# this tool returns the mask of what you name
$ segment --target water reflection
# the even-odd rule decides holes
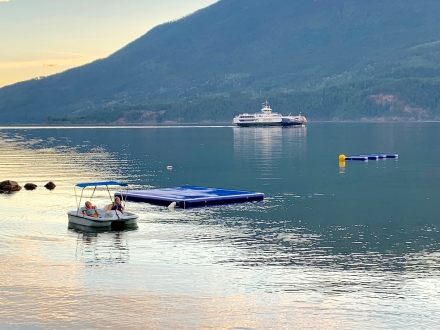
[[[399,127],[394,128],[392,151],[403,155],[402,150],[412,149],[399,160],[365,164],[349,163],[344,174],[335,172],[337,157],[341,152],[377,151],[385,146],[371,144],[375,139],[367,126],[359,139],[348,138],[356,135],[359,130],[344,126],[345,130],[322,124],[305,129],[287,128],[225,128],[217,130],[105,130],[93,129],[16,131],[0,132],[0,170],[20,182],[33,178],[44,183],[56,177],[57,188],[51,192],[41,188],[0,197],[8,208],[1,221],[0,253],[4,266],[0,270],[0,328],[10,320],[15,324],[45,328],[100,328],[104,323],[109,328],[132,328],[173,329],[180,328],[269,329],[314,328],[318,329],[387,328],[411,329],[422,327],[435,329],[437,320],[433,317],[440,309],[437,285],[440,274],[440,251],[437,201],[439,149],[427,144],[414,145],[412,141],[439,141],[438,127],[424,138],[398,135]],[[74,206],[73,182],[123,177],[137,182],[144,174],[153,185],[171,186],[196,183],[264,191],[267,197],[264,201],[189,210],[175,210],[132,202],[130,209],[139,214],[141,230],[102,231],[79,227],[66,230],[67,220],[66,212]],[[166,165],[174,165],[171,172],[166,170]],[[425,134],[428,130],[417,130],[416,134]],[[255,180],[261,178],[283,180]]]
[[[267,179],[274,178],[274,169],[278,168],[281,160],[286,161],[290,161],[304,157],[306,146],[307,129],[304,125],[300,127],[233,127],[234,137],[234,156],[235,160],[240,166],[247,167],[251,166],[260,169],[262,177]]]
[[[307,128],[304,126],[299,127],[233,127],[234,137],[234,149],[237,160],[245,160],[251,157],[262,156],[266,161],[271,160],[275,162],[282,156],[293,154],[297,156],[304,152],[306,145]]]
[[[194,211],[189,214],[196,217],[187,223],[198,223],[201,228],[191,231],[184,239],[193,241],[197,244],[205,243],[211,246],[230,246],[236,249],[235,253],[229,253],[223,257],[217,256],[215,262],[247,268],[260,268],[264,269],[272,267],[283,269],[286,273],[306,267],[310,270],[359,272],[366,275],[371,272],[388,276],[405,274],[406,278],[415,278],[429,274],[440,274],[439,244],[437,238],[440,228],[435,224],[426,224],[422,226],[415,226],[414,222],[404,224],[397,222],[357,224],[354,216],[354,222],[343,225],[333,225],[326,223],[327,219],[322,221],[308,222],[294,219],[292,215],[285,219],[275,219],[269,202],[222,206]],[[324,286],[322,290],[346,292],[344,288],[336,285]],[[367,281],[357,286],[370,290],[373,284]],[[179,216],[187,218],[186,212],[181,211]],[[278,290],[285,290],[282,285]]]
[[[69,229],[77,232],[77,241],[75,259],[79,261],[84,262],[86,266],[102,266],[107,264],[124,263],[128,262],[130,258],[128,242],[127,238],[123,232],[118,231],[112,232],[105,229],[97,229],[71,224],[69,224]],[[131,230],[138,228],[132,226]]]
[[[66,137],[52,137],[44,139],[40,138],[29,138],[24,135],[7,131],[0,133],[0,149],[2,152],[2,160],[0,160],[0,171],[8,173],[11,179],[19,177],[20,181],[33,182],[42,186],[50,180],[56,183],[61,182],[71,182],[71,184],[81,181],[86,181],[98,179],[102,180],[115,177],[113,166],[117,161],[119,165],[125,161],[121,159],[116,160],[114,156],[107,151],[103,146],[92,146],[89,141],[84,141],[79,144],[71,145],[70,139]]]
[[[260,223],[252,228],[252,224],[241,221],[230,219],[227,223],[235,228],[239,225],[241,230],[235,229],[222,234],[217,232],[212,237],[206,233],[199,237],[195,237],[196,240],[221,243],[227,242],[240,250],[239,254],[221,261],[247,267],[266,267],[270,266],[297,267],[313,267],[321,269],[384,272],[398,273],[405,272],[417,274],[435,271],[440,271],[439,254],[440,247],[436,240],[439,228],[427,227],[416,234],[410,227],[396,232],[391,228],[373,228],[369,226],[333,227],[312,228],[301,226],[296,227],[288,226],[284,223]]]

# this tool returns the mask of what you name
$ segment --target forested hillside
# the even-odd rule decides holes
[[[49,122],[71,121],[146,122],[164,121],[197,122],[202,120],[219,121],[230,120],[234,113],[246,111],[258,111],[260,103],[269,98],[275,110],[282,113],[302,111],[310,119],[411,118],[417,120],[438,118],[440,114],[438,100],[440,73],[440,24],[437,0],[368,0],[222,0],[217,3],[180,20],[158,26],[109,57],[47,78],[20,83],[0,89],[0,112],[4,123],[40,123],[50,117]]]
[[[261,101],[268,100],[276,112],[295,115],[301,112],[310,120],[388,120],[395,121],[408,120],[412,121],[421,120],[440,120],[440,81],[424,79],[403,79],[399,80],[368,80],[350,84],[322,88],[312,91],[280,92],[268,92],[263,94],[232,92],[227,95],[200,96],[171,101],[155,101],[148,103],[115,107],[111,106],[83,115],[54,116],[47,119],[49,124],[104,124],[115,123],[120,124],[153,123],[198,123],[202,122],[213,123],[217,122],[230,123],[235,115],[245,112],[260,112]]]

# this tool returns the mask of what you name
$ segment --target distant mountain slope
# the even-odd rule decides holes
[[[107,58],[47,78],[19,83],[0,89],[0,112],[3,123],[43,122],[48,116],[88,113],[103,107],[124,106],[160,99],[179,99],[192,96],[240,91],[250,91],[258,93],[312,89],[355,81],[359,79],[387,77],[430,77],[439,73],[440,45],[440,21],[438,17],[439,0],[223,0],[180,20],[158,26]]]

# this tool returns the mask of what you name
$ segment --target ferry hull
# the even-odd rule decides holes
[[[240,127],[246,127],[265,126],[301,126],[305,125],[303,123],[293,122],[279,122],[263,123],[259,122],[251,123],[240,123],[234,122],[234,124]]]

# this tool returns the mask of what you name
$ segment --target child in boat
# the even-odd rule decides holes
[[[117,210],[121,212],[124,212],[124,207],[121,203],[121,201],[119,197],[115,197],[114,202],[108,205],[107,210]]]
[[[86,201],[85,204],[86,209],[83,212],[82,210],[83,215],[85,215],[93,217],[98,217],[98,212],[96,211],[96,207],[93,205],[92,205],[90,201]]]

